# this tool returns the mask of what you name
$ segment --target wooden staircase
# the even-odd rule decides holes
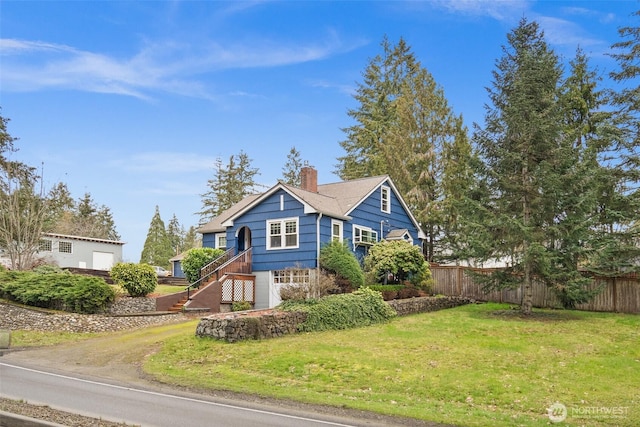
[[[174,304],[170,307],[168,309],[169,312],[179,312],[183,311],[183,307],[189,299],[185,296],[179,301]]]

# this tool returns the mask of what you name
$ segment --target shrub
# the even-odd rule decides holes
[[[291,300],[298,300],[315,299],[323,297],[336,292],[338,288],[335,280],[335,276],[319,270],[315,270],[311,275],[307,283],[294,283],[283,285],[280,289],[280,297],[282,301]]]
[[[387,301],[395,299],[398,297],[399,293],[404,287],[404,285],[367,285],[366,287],[373,290],[377,291],[381,293],[384,300]]]
[[[200,277],[200,269],[225,253],[222,249],[206,248],[193,248],[188,250],[181,262],[182,270],[189,283],[195,283]]]
[[[124,263],[120,262],[113,266],[110,271],[110,276],[114,282],[126,291],[132,297],[143,297],[154,291],[158,283],[157,277],[154,268],[147,264]]]
[[[302,311],[307,313],[307,320],[298,326],[300,332],[331,330],[338,330],[364,326],[387,321],[398,314],[382,299],[380,292],[364,287],[351,293],[345,294],[332,295],[316,300],[308,300],[304,302],[296,301],[283,302],[279,307],[284,310],[291,311]]]
[[[56,309],[88,314],[103,312],[115,299],[115,291],[101,278],[76,275],[67,272],[61,273],[48,272],[44,274],[31,272],[12,272],[3,275],[2,295],[10,299],[26,305],[51,309]]]
[[[360,265],[357,259],[345,242],[333,241],[321,247],[320,256],[320,268],[336,276],[336,283],[342,288],[343,292],[358,288],[364,285],[364,274]]]
[[[244,311],[252,309],[252,305],[250,302],[246,301],[234,301],[232,304],[231,308],[233,312],[240,311]]]
[[[433,281],[429,267],[419,247],[402,240],[388,241],[382,240],[371,247],[364,261],[365,270],[371,275],[375,282],[387,279],[389,275],[392,275],[394,281],[400,283],[408,281],[415,286],[423,289],[428,290],[433,283]]]

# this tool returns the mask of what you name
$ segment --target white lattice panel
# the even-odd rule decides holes
[[[252,280],[237,278],[226,278],[222,284],[222,301],[226,302],[243,301],[254,302],[254,285]]]

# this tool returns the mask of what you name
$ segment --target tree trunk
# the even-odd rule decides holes
[[[522,297],[521,312],[525,315],[530,315],[532,311],[532,305],[531,260],[529,252],[529,236],[525,235],[523,242],[524,264],[524,277],[522,287]],[[523,225],[525,230],[528,230],[531,220],[531,209],[528,197],[530,187],[529,182],[530,178],[528,174],[528,167],[525,163],[522,173],[523,177],[523,186],[524,192],[523,199]]]

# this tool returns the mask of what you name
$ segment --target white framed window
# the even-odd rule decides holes
[[[341,242],[343,239],[343,223],[342,221],[334,220],[332,218],[331,225],[331,240],[333,241],[337,241]]]
[[[48,239],[43,239],[39,241],[39,246],[38,250],[41,252],[51,252],[52,250],[52,241]]]
[[[286,218],[288,219],[268,220],[266,224],[267,226],[267,249],[289,249],[298,247],[298,218]]]
[[[297,284],[301,285],[310,283],[313,276],[310,269],[300,268],[288,268],[283,270],[277,270],[273,271],[273,283],[278,284]]]
[[[359,226],[353,225],[353,241],[354,245],[371,245],[375,244],[378,240],[378,233],[370,228],[366,227]]]
[[[381,189],[381,211],[385,213],[390,213],[391,211],[390,194],[390,187],[386,186],[382,186]]]
[[[221,249],[226,249],[227,242],[225,234],[219,234],[217,235],[216,236],[216,248]]]
[[[72,242],[64,241],[60,241],[58,245],[58,251],[61,253],[72,253]]]

